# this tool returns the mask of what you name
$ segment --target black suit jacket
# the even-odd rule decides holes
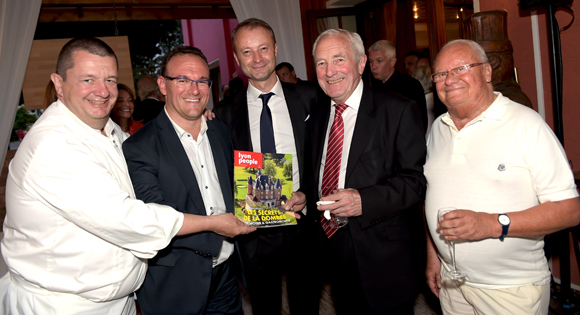
[[[309,124],[311,106],[315,104],[321,99],[328,99],[313,86],[302,84],[294,84],[281,82],[285,99],[288,109],[293,130],[299,168],[301,183],[300,191],[308,192],[303,187],[306,181],[306,177],[310,175],[304,171],[312,169],[311,162],[311,152]],[[231,136],[233,144],[235,150],[253,151],[249,122],[248,106],[247,101],[247,88],[243,88],[233,99],[220,102],[214,108],[215,114],[228,126]],[[253,233],[244,236],[245,249],[244,254],[251,258],[256,249],[258,233]],[[307,211],[307,215],[299,220],[299,224],[310,224],[314,221],[318,211]],[[286,229],[289,227],[282,227]]]
[[[207,215],[198,184],[189,160],[177,134],[166,113],[162,111],[151,123],[146,125],[124,142],[123,149],[137,198],[147,203],[155,203],[168,205],[181,212],[199,215]],[[202,232],[185,236],[176,236],[169,245],[148,262],[149,266],[145,280],[138,294],[138,300],[143,311],[150,314],[200,314],[205,307],[210,289],[212,273],[212,257],[217,257],[224,237],[212,232]],[[233,150],[227,128],[220,120],[207,121],[208,128],[207,132],[227,212],[234,213],[233,178]],[[233,257],[239,254],[234,251]]]
[[[397,93],[407,98],[416,102],[419,107],[421,115],[421,120],[424,132],[427,130],[428,120],[425,95],[424,90],[420,82],[414,78],[400,73],[399,71],[395,70],[389,79],[384,83],[375,79],[372,80],[372,86],[374,90],[381,89]]]
[[[418,294],[419,284],[423,282],[422,271],[418,268],[420,250],[417,246],[415,231],[424,228],[418,204],[424,200],[426,181],[423,173],[426,151],[424,135],[420,126],[421,120],[418,108],[415,103],[397,94],[381,91],[373,91],[365,85],[363,92],[348,157],[345,181],[345,188],[357,188],[362,200],[362,216],[351,217],[347,226],[350,232],[358,266],[359,273],[364,291],[370,306],[377,310],[382,310],[411,300]],[[314,154],[313,173],[316,183],[320,183],[320,167],[328,124],[332,124],[333,119],[330,115],[330,102],[318,106],[312,110],[312,129]]]

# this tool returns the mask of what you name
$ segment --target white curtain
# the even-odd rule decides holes
[[[37,23],[42,2],[42,0],[29,0],[25,1],[5,0],[0,0],[0,166],[3,165],[17,108],[19,101],[29,56]]]
[[[307,80],[301,20],[299,0],[230,0],[232,7],[239,22],[249,18],[258,18],[267,22],[274,30],[278,47],[277,63],[284,62],[288,62],[293,65],[297,76],[303,80]],[[307,61],[311,62],[312,58]]]

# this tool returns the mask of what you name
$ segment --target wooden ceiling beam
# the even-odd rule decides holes
[[[117,21],[142,20],[161,20],[184,19],[236,19],[235,14],[231,6],[206,6],[202,7],[186,6],[164,6],[155,7],[135,6],[127,7],[117,6]],[[114,12],[113,7],[86,7],[80,7],[42,8],[39,17],[39,23],[58,22],[78,22],[101,21],[114,21]]]
[[[150,5],[171,6],[173,5],[178,6],[215,6],[213,5],[221,6],[231,6],[229,0],[166,0],[168,1],[160,0],[42,0],[42,6],[110,6],[114,3],[119,6],[131,5],[132,6]]]

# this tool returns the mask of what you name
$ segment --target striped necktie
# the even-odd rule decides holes
[[[331,194],[334,190],[338,189],[338,185],[341,163],[344,135],[344,125],[342,117],[342,113],[349,106],[345,104],[335,104],[335,111],[334,120],[330,132],[328,140],[326,157],[322,182],[321,195],[324,196]],[[329,222],[321,212],[321,224],[328,238],[330,238],[338,229],[338,227],[332,227]]]

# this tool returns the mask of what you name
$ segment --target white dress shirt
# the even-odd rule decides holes
[[[128,137],[110,118],[104,129],[106,136],[82,122],[61,102],[57,101],[48,108],[27,134],[10,164],[6,190],[6,218],[4,222],[4,238],[2,242],[2,254],[12,275],[20,278],[42,291],[53,291],[46,295],[56,299],[63,296],[76,296],[80,302],[96,309],[104,309],[108,301],[124,304],[130,295],[140,286],[145,276],[147,265],[146,259],[154,257],[158,251],[166,247],[182,226],[184,216],[170,207],[156,204],[146,204],[136,199],[120,144]]]
[[[292,154],[293,184],[293,191],[297,191],[300,187],[300,181],[299,168],[293,129],[288,109],[280,80],[277,77],[277,82],[271,90],[274,94],[269,100],[268,105],[272,114],[272,120],[276,149],[276,153]],[[247,95],[248,111],[251,137],[252,145],[255,152],[261,152],[260,131],[260,118],[263,106],[262,100],[259,96],[266,93],[260,91],[250,83],[248,84]]]
[[[219,209],[225,210],[226,208],[214,160],[211,145],[207,133],[208,128],[205,118],[202,116],[201,128],[196,141],[191,134],[187,132],[173,121],[167,112],[166,106],[164,109],[178,136],[182,144],[194,172],[199,189],[201,193],[207,215],[211,215]],[[234,249],[234,245],[231,241],[224,237],[223,243],[218,257],[214,257],[213,262],[213,267],[217,266],[228,259],[231,255]]]
[[[345,103],[348,107],[343,111],[342,115],[344,127],[344,133],[341,163],[339,174],[338,188],[344,188],[349,153],[359,108],[362,97],[363,87],[363,82],[361,80],[352,94]],[[330,131],[334,120],[335,112],[335,102],[331,100],[331,108],[324,145],[323,154],[321,161],[320,174],[320,181],[318,184],[319,192],[321,187],[323,178],[328,143]]]

